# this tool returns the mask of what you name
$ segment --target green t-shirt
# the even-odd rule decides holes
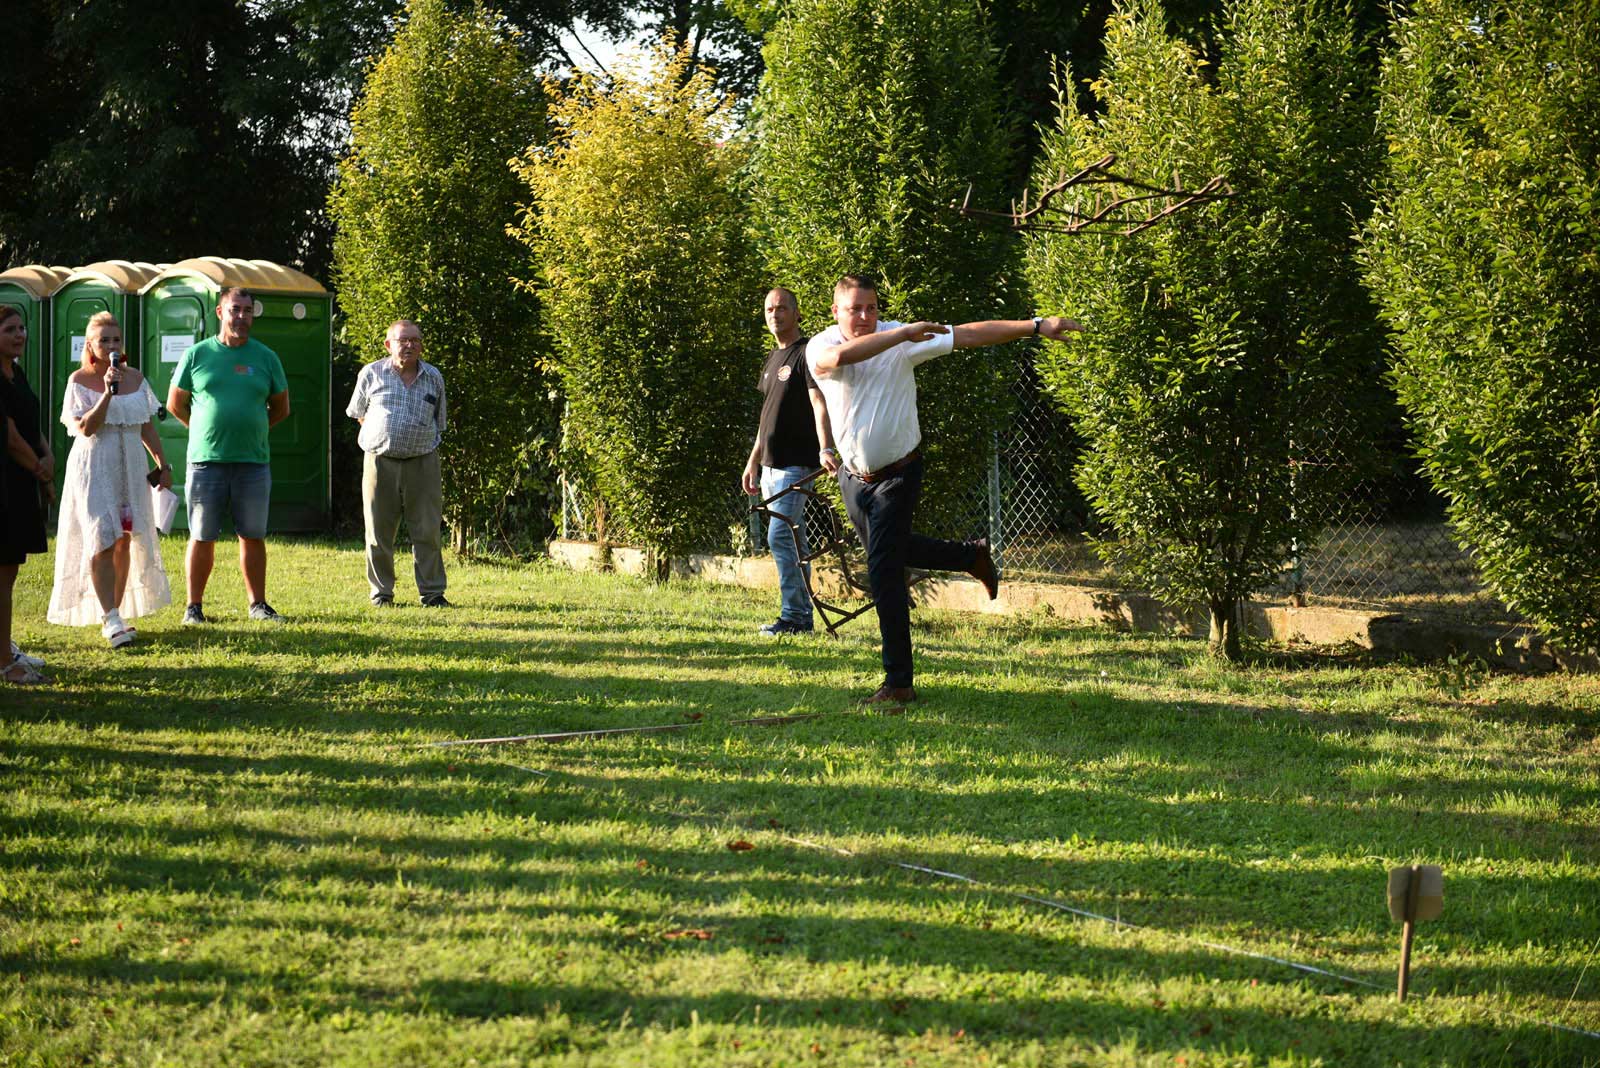
[[[280,360],[272,350],[252,339],[232,349],[213,336],[190,347],[183,355],[173,383],[192,395],[187,452],[187,462],[270,462],[266,398],[287,390],[287,382]]]

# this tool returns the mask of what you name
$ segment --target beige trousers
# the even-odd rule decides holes
[[[437,450],[423,456],[407,459],[392,459],[365,452],[362,486],[367,568],[371,597],[394,597],[394,542],[402,514],[411,540],[415,582],[420,597],[444,594],[447,585],[441,550],[442,495],[440,463]]]

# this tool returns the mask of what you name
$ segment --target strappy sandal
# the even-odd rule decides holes
[[[0,676],[6,683],[25,686],[49,683],[49,679],[19,657],[13,657],[0,671]]]
[[[136,636],[136,631],[118,618],[115,622],[107,622],[102,625],[102,635],[108,642],[111,648],[118,649],[125,647],[133,642]]]

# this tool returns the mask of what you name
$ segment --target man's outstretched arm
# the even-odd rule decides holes
[[[948,333],[950,328],[938,323],[928,322],[916,322],[858,337],[823,349],[813,368],[813,374],[825,377],[839,367],[865,361],[903,342],[923,342],[937,334]],[[1029,319],[1028,330],[1031,334],[1032,324]]]
[[[954,347],[958,349],[989,346],[1020,339],[1035,336],[1034,319],[973,322],[954,326]],[[1084,328],[1074,320],[1063,317],[1048,317],[1039,319],[1038,336],[1060,341],[1070,332],[1080,331]]]

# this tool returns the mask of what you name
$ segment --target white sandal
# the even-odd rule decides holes
[[[14,685],[37,685],[49,682],[49,679],[19,657],[14,656],[4,668],[0,668],[0,677],[7,683]]]
[[[105,622],[102,626],[102,634],[113,649],[125,647],[134,641],[137,632],[119,618]]]

